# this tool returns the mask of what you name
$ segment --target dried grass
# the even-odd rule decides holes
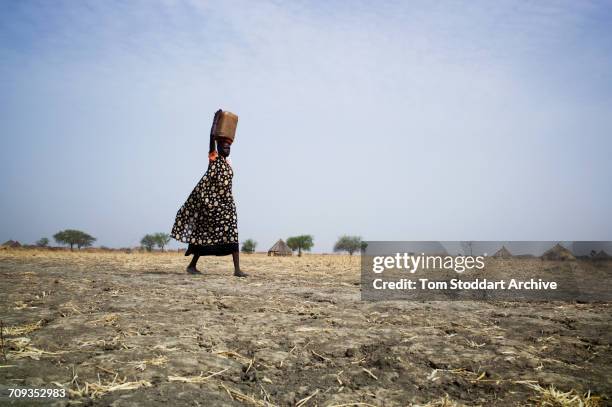
[[[353,402],[351,403],[347,403],[331,405],[327,406],[328,407],[350,407],[357,406],[374,407],[378,407],[378,406],[363,402]]]
[[[199,376],[183,377],[185,376],[168,376],[168,380],[171,382],[175,381],[187,383],[204,383],[209,379],[213,377],[221,374],[230,369],[226,368],[220,371],[212,373],[204,377],[202,371]]]
[[[17,310],[21,310],[27,308],[36,308],[38,307],[33,307],[29,304],[27,302],[21,301],[16,301],[14,302],[15,306],[14,309]]]
[[[478,343],[472,340],[466,338],[466,341],[469,347],[470,346],[472,348],[480,348],[486,345],[486,343]]]
[[[528,384],[526,385],[537,393],[537,394],[532,400],[542,407],[596,407],[603,406],[602,398],[598,396],[592,396],[589,391],[585,394],[581,394],[574,390],[564,392],[552,386],[545,388],[537,384]]]
[[[311,350],[311,353],[316,357],[321,360],[327,362],[331,362],[333,365],[333,361],[331,359],[324,356],[320,354],[313,350]]]
[[[105,345],[106,343],[107,342],[103,339],[99,340],[86,341],[79,343],[78,347],[87,347],[96,345],[100,344],[101,345]]]
[[[461,376],[469,382],[477,384],[484,383],[497,383],[522,384],[529,386],[529,390],[522,389],[519,395],[526,397],[531,396],[529,400],[540,406],[554,406],[573,407],[577,406],[592,407],[599,406],[605,403],[600,397],[593,396],[589,393],[582,395],[573,390],[566,392],[557,389],[552,386],[545,388],[539,385],[534,381],[523,381],[492,377],[481,370],[476,372],[465,369],[435,371],[432,376],[440,375],[444,372]],[[306,255],[300,259],[294,258],[273,259],[288,265],[286,269],[296,269],[299,274],[308,271],[310,277],[321,275],[322,279],[331,279],[329,270],[331,266],[341,272],[353,267],[358,271],[359,256],[355,256],[351,259],[346,256],[322,256]],[[220,376],[225,370],[216,373],[210,372],[206,376],[202,373],[196,377],[168,376],[168,381],[195,383],[213,383],[228,394],[227,402],[235,401],[256,406],[271,406],[270,398],[263,386],[253,384],[255,390],[243,390],[250,394],[245,394],[235,389],[230,388],[223,384]],[[123,390],[127,391],[144,387],[150,387],[150,383],[144,380],[137,381],[117,380],[117,373],[98,367],[97,368],[110,374],[107,379],[115,378],[111,381],[102,382],[98,379],[97,383],[78,383],[75,376],[74,381],[66,386],[71,388],[69,394],[76,396],[97,398],[109,392]],[[12,338],[10,342],[11,349],[9,357],[14,359],[31,357],[37,359],[46,355],[56,355],[65,352],[48,352],[31,346],[28,338]],[[148,268],[152,264],[158,265],[154,255],[144,254],[133,254],[129,255],[117,254],[117,267],[140,271]],[[318,307],[307,301],[297,306],[290,303],[285,305],[276,307],[274,303],[269,302],[270,307],[264,307],[265,312],[292,313],[317,311]],[[135,365],[137,369],[144,370],[148,366],[163,365],[168,359],[164,356],[157,356],[157,351],[142,358],[153,357],[142,361],[127,362]],[[231,351],[215,352],[221,357],[232,358],[247,365],[247,371],[257,364],[251,357],[247,357]],[[456,407],[462,405],[446,396],[428,402],[423,406],[432,407]],[[6,334],[12,336],[18,336],[30,333],[29,329],[39,329],[32,323],[10,327],[15,330],[9,334],[8,328],[4,330]],[[112,324],[118,322],[116,314],[96,314],[89,318],[101,318],[87,323],[100,324]],[[374,406],[361,401],[347,402],[358,394],[353,393],[334,407],[363,406]],[[347,285],[355,280],[355,275],[347,272],[332,276],[341,283]],[[300,406],[307,407],[316,403],[323,404],[318,401],[322,393],[316,398],[316,392],[299,401]],[[168,352],[179,350],[184,346],[170,347],[175,345],[168,345],[145,346],[150,351],[155,350]],[[263,267],[254,269],[262,276],[266,277],[277,271],[278,267]],[[302,350],[324,361],[329,361],[325,353],[318,349],[320,353],[306,349],[307,345]],[[466,338],[467,346],[473,348],[480,348],[485,346],[476,336],[474,341]],[[551,337],[543,337],[537,340],[537,344],[544,345],[551,343],[556,343],[559,339]],[[51,257],[56,255],[58,264],[64,264],[64,258],[59,256],[72,256],[71,252],[58,254],[50,253]],[[69,308],[71,312],[81,313],[80,309],[68,302],[63,308]],[[342,387],[344,378],[342,370],[331,380],[337,380]],[[436,329],[441,326],[434,318],[430,325],[422,329]],[[31,301],[25,302],[21,301],[15,303],[20,309],[28,307]],[[102,343],[105,344],[109,341],[93,341],[80,344],[84,346]],[[274,377],[276,387],[283,385],[283,379]],[[350,362],[353,366],[361,364],[366,358]],[[297,345],[289,351],[289,355],[296,354]],[[78,304],[85,313],[87,308],[79,302]],[[170,263],[167,268],[171,271],[176,267]],[[486,338],[503,339],[503,335]],[[119,290],[112,290],[111,295],[119,294]],[[373,373],[364,369],[361,375]],[[260,381],[267,384],[270,379],[264,378]],[[516,356],[516,352],[510,352],[507,356]],[[499,327],[484,328],[498,331]],[[0,368],[8,368],[15,365],[5,365]],[[134,260],[127,265],[129,256]],[[256,255],[248,258],[260,259]],[[177,257],[178,261],[183,261],[183,257]],[[417,339],[416,335],[407,340]],[[250,393],[256,391],[257,397]],[[265,261],[272,262],[272,259],[268,260],[264,257]],[[94,255],[86,255],[93,259]],[[84,271],[89,271],[84,265]],[[7,349],[10,344],[7,340]],[[43,299],[47,294],[43,293]]]
[[[296,403],[296,407],[300,407],[305,405],[309,400],[319,393],[319,389],[316,390],[316,391],[309,396],[306,397],[300,400]]]
[[[34,323],[28,323],[21,325],[9,327],[4,327],[3,330],[4,335],[11,336],[19,336],[28,334],[39,329],[43,326],[44,322],[45,321],[41,320]]]
[[[219,385],[223,388],[232,400],[238,401],[244,404],[252,405],[258,407],[275,407],[275,405],[268,401],[256,399],[256,398],[246,395],[236,390],[229,388],[225,384],[220,383]]]
[[[270,399],[269,395],[264,388],[260,385],[265,398],[264,400],[260,400],[252,396],[247,395],[229,387],[222,383],[218,383],[219,386],[223,388],[231,399],[242,403],[260,407],[275,407],[275,405],[269,401]],[[168,382],[178,382],[200,384],[207,382],[208,380],[225,372],[230,369],[229,367],[217,372],[211,372],[206,376],[204,376],[202,371],[199,376],[168,376]],[[228,352],[233,354],[235,352]]]
[[[62,351],[56,352],[51,352],[47,351],[34,347],[30,345],[30,339],[25,337],[19,337],[15,338],[7,339],[5,344],[9,352],[7,355],[7,359],[15,359],[30,358],[36,360],[40,360],[40,357],[45,356],[55,356],[60,354],[67,353]]]
[[[137,370],[143,371],[146,369],[147,365],[156,366],[161,366],[165,365],[168,361],[169,360],[166,356],[162,355],[157,356],[157,357],[140,361],[127,362],[129,363],[127,364],[134,365]]]
[[[169,352],[171,352],[181,350],[177,347],[169,347],[163,344],[159,344],[149,348],[151,350],[159,350]]]
[[[112,384],[91,383],[85,382],[85,386],[77,391],[73,390],[69,393],[83,397],[87,397],[96,398],[101,396],[107,393],[122,390],[132,390],[137,389],[143,387],[150,387],[153,385],[149,382],[144,380],[139,381],[125,382],[116,384],[110,383]]]
[[[77,313],[78,314],[83,314],[83,312],[75,305],[74,305],[72,301],[68,301],[70,302],[65,303],[60,306],[60,308],[65,309],[70,309]],[[69,315],[62,312],[62,316],[67,316]]]
[[[467,380],[472,383],[494,383],[498,385],[503,383],[518,384],[522,384],[527,385],[537,383],[537,381],[533,380],[520,380],[499,378],[495,379],[485,379],[487,373],[483,371],[484,372],[474,372],[468,369],[462,368],[455,369],[438,369],[434,370],[430,376],[434,375],[439,371],[444,372],[448,372],[454,374],[459,375],[463,377]]]
[[[363,367],[362,366],[362,370],[366,373],[371,377],[376,380],[378,380],[378,377],[371,372],[370,370]]]
[[[96,324],[101,323],[106,326],[109,325],[115,325],[120,317],[116,314],[109,314],[107,315],[106,315],[101,318],[91,321],[88,322],[91,324]]]
[[[438,399],[430,401],[428,403],[421,405],[416,405],[413,407],[465,407],[465,405],[455,401],[451,400],[447,395],[443,396]]]
[[[108,393],[123,390],[132,390],[144,387],[150,387],[153,385],[148,381],[144,380],[134,381],[129,381],[125,378],[121,380],[117,380],[118,374],[115,375],[112,382],[103,384],[98,376],[98,383],[85,382],[83,386],[80,385],[78,381],[78,376],[73,370],[73,380],[69,383],[75,387],[66,389],[71,397],[88,397],[94,399],[98,398]],[[52,383],[63,388],[67,387],[57,382]]]
[[[251,359],[237,353],[238,352],[231,351],[227,351],[223,350],[225,351],[218,351],[214,352],[214,353],[223,357],[230,358],[234,358],[240,360],[241,360],[246,363],[250,362],[252,360]]]
[[[115,347],[113,346],[119,345],[123,349],[131,349],[124,342],[120,340],[122,336],[118,335],[109,340],[104,339],[88,341],[81,342],[78,347],[100,346],[104,347],[109,346]]]

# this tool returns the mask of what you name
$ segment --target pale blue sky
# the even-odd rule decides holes
[[[31,242],[65,228],[80,228],[99,238],[97,244],[117,247],[137,245],[144,233],[170,230],[177,210],[207,168],[208,131],[213,113],[219,106],[241,116],[232,155],[241,240],[253,237],[264,251],[280,237],[308,233],[315,236],[315,251],[330,251],[339,234],[358,234],[369,240],[612,240],[612,2],[566,1],[319,2],[31,1],[0,1],[0,189],[0,238]]]

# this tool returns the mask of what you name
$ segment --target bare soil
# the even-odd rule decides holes
[[[605,406],[612,391],[611,304],[454,302],[360,301],[359,257],[315,255],[279,258],[257,254],[241,256],[243,269],[252,275],[245,280],[231,276],[231,258],[203,257],[198,266],[205,272],[197,277],[184,272],[188,259],[179,253],[76,252],[12,249],[0,251],[0,317],[3,322],[4,350],[0,357],[0,387],[65,387],[71,398],[49,402],[56,405],[170,405],[175,406],[241,405],[324,406],[337,405],[538,405],[544,396],[535,386],[581,395],[588,392],[602,398],[590,400]]]

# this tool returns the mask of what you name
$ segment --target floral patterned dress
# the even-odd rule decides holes
[[[223,256],[238,251],[238,233],[236,208],[232,193],[232,185],[233,171],[227,159],[217,155],[215,151],[209,157],[209,167],[178,212],[170,235],[177,240],[189,244],[185,255],[212,255]]]

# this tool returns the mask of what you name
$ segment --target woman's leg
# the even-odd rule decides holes
[[[186,270],[188,273],[193,274],[201,274],[201,273],[196,267],[197,262],[200,256],[197,254],[193,254],[192,260],[191,261]]]
[[[249,274],[245,273],[240,270],[239,261],[239,251],[232,252],[232,256],[234,265],[234,276],[241,277],[247,277],[248,275]]]

